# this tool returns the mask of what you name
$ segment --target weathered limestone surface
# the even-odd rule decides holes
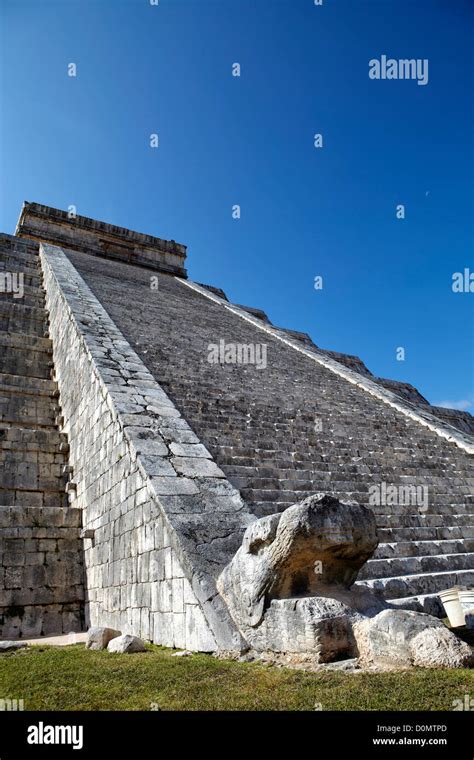
[[[138,636],[127,634],[113,638],[109,643],[107,649],[109,652],[126,654],[137,653],[146,651],[144,643]]]
[[[41,249],[57,380],[60,389],[64,428],[70,438],[70,458],[76,486],[74,505],[83,511],[83,528],[94,530],[94,539],[84,539],[88,596],[87,603],[88,622],[93,626],[109,626],[161,644],[194,650],[239,649],[242,639],[215,585],[215,579],[237,550],[243,532],[251,518],[237,490],[231,486],[168,396],[150,374],[60,249],[42,244]]]
[[[416,404],[379,385],[375,380],[284,331],[277,329],[197,285],[160,274],[158,290],[151,290],[149,273],[137,267],[99,260],[85,254],[68,251],[68,255],[160,385],[166,391],[256,517],[276,514],[316,492],[324,492],[371,507],[375,514],[380,543],[373,558],[363,567],[357,583],[379,590],[385,598],[426,611],[442,614],[436,592],[452,585],[468,585],[474,582],[474,522],[472,512],[473,475],[473,439],[433,416],[430,405]],[[209,344],[225,343],[267,344],[267,368],[259,370],[253,365],[211,364],[207,361]],[[370,488],[384,484],[427,488],[427,504],[369,503]],[[127,309],[122,308],[124,287],[127,293]]]

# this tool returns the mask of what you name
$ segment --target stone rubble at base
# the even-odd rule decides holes
[[[136,636],[127,634],[112,638],[107,646],[107,651],[112,653],[129,654],[137,653],[146,651],[144,643],[141,639]]]
[[[107,627],[97,627],[93,628],[90,628],[87,633],[86,648],[89,649],[99,651],[107,648],[110,641],[115,638],[121,636],[121,632]]]

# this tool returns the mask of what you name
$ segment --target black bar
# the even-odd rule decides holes
[[[291,756],[308,755],[315,759],[330,752],[330,759],[347,755],[370,757],[451,758],[455,760],[471,760],[474,756],[474,723],[472,712],[289,712],[149,712],[0,712],[0,760],[18,760],[24,757],[90,757],[135,759],[138,753],[153,759],[188,751],[194,756],[218,757],[240,754],[255,758],[256,752],[277,752],[280,758],[290,746]],[[64,726],[63,738],[71,740],[70,744],[50,744],[45,742],[52,737],[61,742],[62,734],[55,729]],[[43,739],[43,744],[28,743],[28,738]]]

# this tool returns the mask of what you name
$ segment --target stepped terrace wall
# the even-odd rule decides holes
[[[84,592],[80,511],[69,509],[66,492],[69,469],[67,463],[67,438],[60,432],[57,422],[60,413],[57,387],[50,377],[52,369],[52,350],[45,307],[38,244],[0,233],[0,271],[16,276],[18,282],[24,281],[24,294],[16,293],[7,287],[0,291],[0,609],[0,638],[30,637],[81,630]]]
[[[81,514],[79,510],[50,507],[0,506],[0,638],[34,637],[81,631],[83,626],[83,570],[82,543],[80,539]]]

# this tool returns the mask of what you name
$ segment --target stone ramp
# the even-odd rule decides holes
[[[224,307],[214,296],[207,297],[180,280],[160,273],[158,291],[150,289],[150,274],[138,267],[94,258],[83,253],[66,252],[131,345],[186,418],[229,479],[237,487],[256,517],[282,510],[316,491],[330,492],[341,499],[352,499],[375,509],[381,545],[378,555],[368,562],[359,583],[375,587],[387,598],[406,599],[430,609],[433,594],[454,583],[472,585],[474,566],[472,501],[474,478],[471,455],[450,440],[450,429],[432,417],[424,415],[432,429],[413,418],[411,405],[405,401],[407,414],[283,341],[261,320],[263,328]],[[209,364],[209,346],[223,340],[227,344],[267,344],[267,367],[259,369],[252,364]],[[426,488],[427,502],[411,504],[370,503],[371,488],[383,486]]]
[[[68,509],[66,485],[69,480],[67,437],[59,431],[60,413],[57,386],[53,379],[52,345],[49,336],[38,244],[0,234],[0,275],[8,273],[23,278],[22,292],[4,289],[0,294],[0,465],[0,637],[13,637],[80,630],[82,618],[83,591],[82,568],[82,542],[80,538],[80,512]]]

